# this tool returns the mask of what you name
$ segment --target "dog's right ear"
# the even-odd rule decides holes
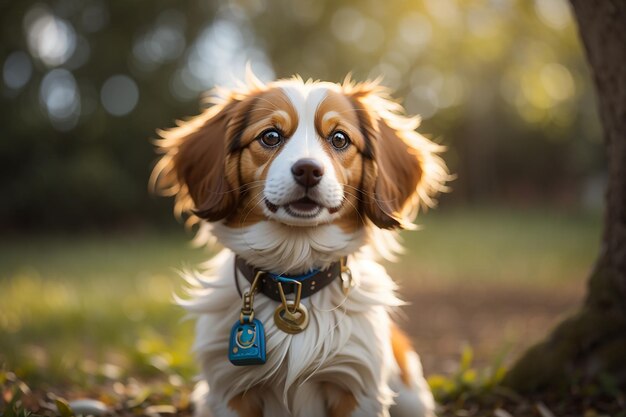
[[[178,127],[168,130],[158,132],[162,138],[156,141],[157,152],[164,154],[154,168],[150,180],[151,187],[161,195],[176,197],[175,215],[191,214],[211,222],[219,221],[227,217],[237,208],[240,187],[238,176],[237,158],[230,154],[230,144],[245,127],[246,114],[251,100],[244,98],[235,98],[231,97],[226,102],[214,105],[199,115],[187,121],[177,122]]]

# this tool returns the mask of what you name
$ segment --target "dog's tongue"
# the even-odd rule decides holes
[[[306,197],[303,198],[295,201],[291,203],[290,204],[291,207],[299,211],[310,211],[315,210],[319,206],[316,202]]]

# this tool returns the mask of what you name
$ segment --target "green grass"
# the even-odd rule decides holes
[[[90,382],[84,378],[130,374],[151,375],[160,372],[174,372],[189,376],[192,372],[192,359],[189,353],[192,323],[182,321],[182,311],[172,303],[172,294],[181,287],[175,268],[195,264],[208,256],[204,250],[190,248],[188,237],[182,233],[164,235],[151,233],[130,236],[20,237],[0,242],[0,360],[22,377],[39,382],[69,382],[83,385]]]
[[[206,251],[190,248],[188,236],[182,232],[169,234],[149,233],[122,235],[65,237],[43,236],[14,236],[0,241],[0,363],[32,384],[79,384],[82,388],[103,380],[131,375],[145,376],[178,374],[188,379],[194,372],[193,357],[189,354],[193,322],[182,321],[183,312],[172,303],[172,294],[183,286],[174,269],[187,265],[193,265],[209,256]],[[557,284],[582,279],[596,254],[599,239],[600,217],[598,213],[565,213],[555,210],[516,211],[504,209],[474,209],[468,210],[433,212],[421,217],[422,231],[403,234],[408,251],[392,269],[408,285],[421,279],[433,279],[443,283],[466,281],[486,283],[495,282],[535,285]]]
[[[399,264],[390,268],[404,278],[404,282],[409,284],[424,279],[436,280],[443,283],[480,282],[528,285],[549,285],[579,281],[584,278],[599,250],[601,219],[600,213],[539,208],[527,209],[475,208],[459,210],[433,211],[419,217],[420,231],[402,233],[404,243],[407,249]]]

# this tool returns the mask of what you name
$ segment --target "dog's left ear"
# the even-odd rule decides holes
[[[364,155],[363,202],[363,209],[368,218],[377,226],[384,229],[401,228],[410,228],[420,206],[425,208],[435,206],[434,196],[445,189],[445,183],[449,178],[446,166],[438,155],[444,148],[427,139],[415,131],[419,124],[419,118],[409,118],[402,116],[403,108],[389,99],[387,90],[374,83],[351,84],[346,92],[359,116],[362,131],[372,148],[371,156]]]

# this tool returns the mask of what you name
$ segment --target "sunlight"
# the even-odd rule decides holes
[[[54,69],[46,74],[41,82],[40,93],[41,102],[48,114],[53,126],[59,130],[64,131],[72,129],[76,124],[80,115],[81,105],[80,95],[76,81],[72,73],[64,69]]]
[[[29,10],[24,19],[24,23],[29,49],[32,55],[38,58],[49,67],[58,66],[66,62],[72,55],[76,47],[76,34],[72,25],[67,21],[56,16],[45,6],[39,4],[34,6]]]
[[[188,92],[197,96],[199,92],[207,90],[216,85],[227,86],[234,86],[238,81],[243,79],[246,65],[249,61],[255,73],[262,80],[269,80],[275,77],[274,71],[265,52],[254,43],[253,36],[246,25],[236,21],[233,17],[225,16],[218,19],[212,24],[204,28],[191,47],[184,68],[178,70],[171,85],[183,85]]]

